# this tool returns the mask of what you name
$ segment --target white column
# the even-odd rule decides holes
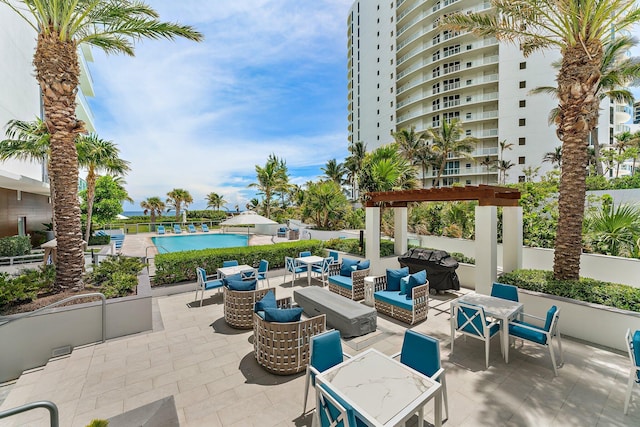
[[[365,254],[366,258],[370,259],[372,267],[380,263],[380,207],[365,207],[366,215],[366,228],[365,237],[366,241],[365,246]]]
[[[503,259],[502,263],[503,267],[503,272],[510,272],[514,270],[522,268],[523,232],[523,211],[522,207],[503,207]]]
[[[483,294],[490,294],[491,287],[497,276],[497,208],[494,206],[476,206],[475,211],[475,243],[476,247],[475,254],[476,292]]]
[[[407,252],[408,234],[408,207],[399,207],[394,209],[394,253],[397,255],[401,255]]]

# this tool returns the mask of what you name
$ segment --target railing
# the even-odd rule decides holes
[[[7,265],[11,265],[29,263],[43,260],[44,251],[33,251],[31,254],[18,256],[8,257],[0,257],[0,265],[6,266]]]
[[[50,427],[59,427],[59,414],[57,406],[53,402],[49,401],[38,401],[26,404],[0,412],[0,419],[6,418],[15,415],[35,409],[44,408],[48,410],[50,415]]]
[[[71,296],[62,300],[55,302],[44,307],[42,307],[34,311],[22,314],[11,318],[4,322],[0,326],[1,327],[18,320],[30,317],[39,313],[46,310],[76,299],[98,296],[100,296],[102,301],[102,342],[104,343],[106,340],[106,298],[104,294],[97,292],[93,293],[89,293],[78,295]]]

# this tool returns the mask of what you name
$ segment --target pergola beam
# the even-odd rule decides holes
[[[398,207],[403,207],[412,202],[464,201],[477,200],[481,206],[518,206],[518,202],[520,198],[520,192],[516,189],[504,187],[484,185],[477,186],[453,187],[412,190],[408,190],[384,192],[372,192],[367,194],[366,207],[379,207],[383,206]]]

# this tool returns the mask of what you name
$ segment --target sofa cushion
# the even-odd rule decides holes
[[[407,290],[409,287],[409,280],[410,276],[405,276],[400,279],[400,289],[399,294],[402,295],[407,295]]]
[[[357,266],[357,270],[362,270],[369,269],[370,267],[370,260],[366,259],[368,260],[362,260],[358,262]]]
[[[267,308],[264,310],[265,316],[265,321],[271,322],[282,323],[295,322],[300,321],[303,310],[301,307],[296,307],[294,308],[283,309],[275,308]]]
[[[400,295],[398,291],[378,291],[374,293],[374,299],[411,311],[413,308],[413,300],[407,300],[404,295]]]
[[[229,289],[235,291],[252,291],[256,290],[257,280],[253,279],[254,280],[249,280],[245,281],[241,280],[229,280],[227,281]]]
[[[275,299],[275,294],[273,290],[269,290],[264,296],[261,300],[257,301],[254,306],[254,312],[264,311],[264,309],[269,308],[277,308],[276,297]]]
[[[386,269],[387,283],[387,290],[390,291],[396,291],[396,292],[400,291],[400,279],[405,276],[409,275],[409,267],[405,267],[398,269]]]
[[[351,273],[357,268],[358,260],[351,259],[347,258],[343,258],[340,271],[340,275],[346,277],[351,277]]]
[[[412,288],[426,284],[427,279],[427,275],[426,270],[422,270],[418,272],[410,275],[409,274],[408,284],[406,288],[406,299],[412,299]]]
[[[329,283],[342,287],[346,289],[351,290],[353,286],[352,285],[352,281],[351,277],[346,277],[339,275],[335,276],[329,276]]]

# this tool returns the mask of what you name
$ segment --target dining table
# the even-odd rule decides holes
[[[308,285],[312,284],[311,283],[311,279],[312,267],[315,265],[321,265],[325,258],[318,256],[310,255],[312,256],[307,256],[295,258],[295,261],[299,264],[305,264],[307,268],[307,277]]]
[[[430,400],[434,399],[434,422],[436,427],[442,427],[442,389],[440,383],[386,355],[374,349],[369,349],[317,375],[316,380],[351,405],[357,417],[370,426],[383,427],[402,425],[417,412],[420,420],[424,420],[424,407]]]
[[[509,328],[509,324],[513,319],[522,314],[524,307],[522,303],[505,299],[477,293],[468,293],[456,299],[451,302],[451,335],[453,340],[455,331],[454,306],[461,302],[482,307],[486,315],[493,317],[501,322],[501,343],[503,347],[503,355],[506,363],[508,363],[509,337],[508,332]]]
[[[236,275],[248,271],[254,271],[255,273],[255,268],[249,265],[245,264],[241,265],[226,267],[222,267],[217,269],[218,277],[221,279],[225,277]]]

